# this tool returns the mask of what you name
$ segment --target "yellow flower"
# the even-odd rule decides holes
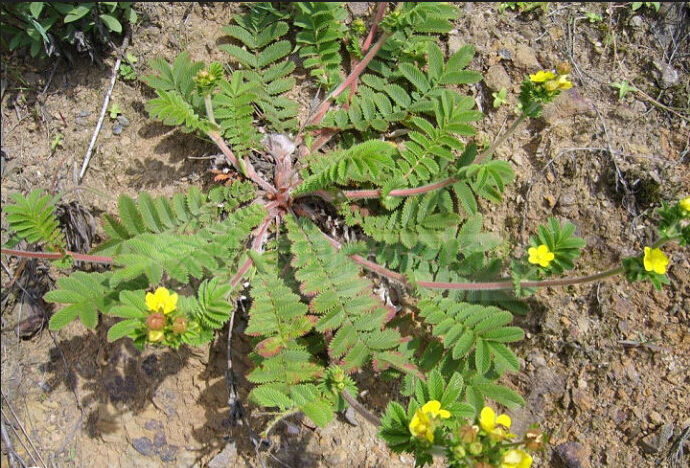
[[[439,417],[443,419],[446,419],[450,417],[450,412],[441,408],[441,403],[436,400],[431,400],[422,407],[422,411],[429,414],[433,417]]]
[[[482,429],[494,438],[500,438],[513,437],[514,435],[508,432],[512,422],[510,417],[506,414],[502,414],[497,417],[495,412],[492,408],[487,406],[482,409],[479,419],[479,423]]]
[[[431,443],[433,443],[434,437],[434,430],[436,426],[436,421],[438,418],[445,419],[450,417],[450,412],[446,410],[441,409],[441,405],[439,401],[435,400],[431,400],[423,405],[422,408],[417,410],[409,425],[409,429],[411,434],[418,438],[425,438]]]
[[[530,247],[528,250],[529,257],[528,259],[529,263],[538,264],[543,267],[548,267],[550,263],[555,257],[554,253],[550,251],[547,245],[542,244],[537,247]]]
[[[669,261],[668,257],[658,248],[644,247],[644,256],[643,260],[645,271],[653,271],[658,274],[665,274],[666,272]]]
[[[687,213],[690,213],[690,197],[687,197],[679,201],[679,204],[683,210]]]
[[[159,330],[150,330],[148,333],[148,340],[151,342],[156,342],[160,341],[164,338],[164,334],[163,331]]]
[[[503,456],[500,468],[530,468],[532,464],[533,458],[527,453],[521,450],[517,449],[513,449],[505,453]]]
[[[158,287],[154,293],[147,293],[145,299],[146,304],[149,310],[156,312],[163,312],[164,314],[168,314],[174,310],[175,310],[178,298],[177,293],[170,293],[165,287]]]
[[[554,73],[550,71],[546,71],[542,70],[534,74],[529,75],[531,81],[535,83],[541,83],[552,79],[556,77]]]
[[[571,88],[572,88],[572,82],[571,82],[567,79],[567,75],[560,75],[557,81],[558,89],[563,90],[567,90]]]
[[[409,425],[410,433],[417,438],[426,438],[431,443],[433,443],[434,437],[434,433],[431,421],[427,414],[420,409],[418,409],[412,419]]]

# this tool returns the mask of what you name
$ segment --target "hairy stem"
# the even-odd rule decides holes
[[[498,138],[484,151],[478,155],[475,159],[473,163],[478,164],[486,158],[491,156],[500,145],[504,143],[509,136],[513,134],[519,125],[527,118],[526,114],[522,113],[513,123],[503,135]]]
[[[1,248],[1,253],[3,254],[27,258],[34,258],[50,260],[58,260],[63,258],[66,256],[71,256],[74,260],[95,263],[108,264],[112,263],[113,259],[112,257],[104,256],[98,256],[85,254],[69,251],[65,251],[64,253],[54,252],[34,252],[21,250]]]
[[[206,111],[207,112],[207,116],[210,122],[217,125],[214,115],[214,113],[212,103],[212,98],[210,94],[206,94],[204,98],[204,102]]]
[[[523,288],[532,288],[581,284],[598,281],[624,272],[624,266],[619,266],[601,272],[580,277],[570,277],[546,280],[522,281],[518,284]],[[420,281],[416,282],[416,286],[431,289],[477,290],[511,290],[515,288],[512,279],[492,282],[446,282]],[[351,260],[369,270],[387,278],[401,283],[408,287],[412,286],[405,276],[376,263],[366,259],[359,255],[349,255]],[[342,244],[324,233],[322,233],[336,249],[340,249]],[[655,248],[669,240],[658,243],[654,243]]]
[[[381,422],[380,418],[375,415],[367,409],[346,391],[342,391],[341,395],[346,402],[358,413],[363,416],[365,420],[377,427],[381,426]]]

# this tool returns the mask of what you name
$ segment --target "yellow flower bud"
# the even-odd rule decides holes
[[[157,330],[150,330],[148,333],[148,340],[151,342],[158,342],[163,340],[164,336],[164,335],[163,331]]]

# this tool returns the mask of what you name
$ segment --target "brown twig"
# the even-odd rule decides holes
[[[0,431],[2,439],[5,445],[5,450],[9,461],[9,465],[12,467],[18,466],[18,464],[23,467],[28,466],[23,460],[17,453],[14,449],[12,442],[6,429],[4,416],[0,422]]]
[[[379,417],[378,417],[368,410],[351,395],[346,391],[342,391],[341,395],[346,402],[358,413],[364,417],[368,422],[377,427],[381,426],[381,421]]]
[[[101,129],[106,112],[117,77],[124,53],[129,43],[129,36],[126,36],[118,53],[116,61],[111,74],[110,84],[105,96],[98,121],[94,131],[77,179],[77,183],[80,183],[85,173],[91,158],[93,149]]]
[[[41,457],[40,453],[29,436],[26,430],[9,403],[9,401],[4,392],[0,391],[0,393],[5,401],[6,405],[20,429],[30,445],[43,466],[47,468],[45,461]],[[28,449],[27,452],[31,457],[35,464],[36,463],[36,459]],[[8,420],[7,416],[2,411],[2,416],[4,416],[6,420]]]

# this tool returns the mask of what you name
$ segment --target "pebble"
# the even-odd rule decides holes
[[[488,88],[494,91],[499,91],[504,88],[508,89],[511,87],[512,83],[510,78],[502,65],[497,64],[490,67],[487,72],[485,76],[484,80]]]
[[[112,131],[113,135],[120,135],[122,132],[124,127],[122,125],[118,120],[113,126]]]
[[[640,444],[644,451],[651,454],[657,453],[663,450],[673,435],[674,427],[672,423],[668,423],[663,425],[656,431],[648,435],[641,439]]]
[[[558,445],[554,450],[555,454],[562,463],[565,468],[589,468],[590,465],[587,459],[587,451],[579,442],[568,442]]]
[[[223,450],[210,460],[208,464],[208,468],[225,468],[229,466],[233,466],[234,462],[236,462],[238,454],[237,449],[235,442],[228,442]]]
[[[122,127],[126,127],[130,125],[130,123],[126,116],[122,115],[118,115],[117,118],[118,123],[120,123]]]
[[[364,16],[368,12],[369,6],[369,2],[347,2],[347,6],[353,16],[357,17]]]
[[[465,44],[463,40],[460,36],[456,35],[451,35],[448,39],[448,54],[451,55],[455,53]]]
[[[513,62],[516,67],[521,68],[526,70],[535,71],[541,68],[541,66],[536,57],[534,50],[524,44],[519,44],[516,49],[515,55],[513,59]]]
[[[633,16],[629,21],[630,26],[634,28],[638,28],[638,29],[643,27],[644,23],[643,19],[639,16]]]
[[[163,446],[158,450],[159,458],[164,462],[171,462],[175,460],[178,449],[177,446],[167,444]]]
[[[348,460],[348,455],[346,451],[342,449],[338,449],[333,453],[325,456],[324,459],[329,466],[341,466]]]
[[[152,456],[155,452],[153,444],[151,440],[147,437],[143,437],[132,440],[132,446],[140,453],[145,456]]]

